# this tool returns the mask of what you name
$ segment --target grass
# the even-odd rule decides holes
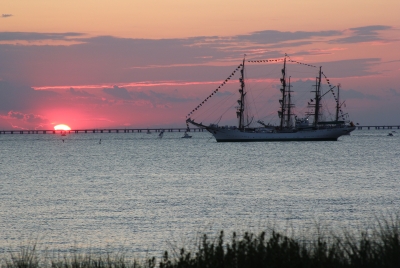
[[[121,255],[109,255],[101,256],[72,254],[58,258],[52,258],[44,260],[40,258],[35,245],[21,249],[17,254],[9,253],[2,262],[1,267],[6,268],[40,268],[44,267],[59,268],[151,268],[155,267],[166,268],[202,267],[222,268],[233,267],[237,268],[246,267],[340,267],[400,267],[400,222],[398,218],[387,221],[378,221],[377,227],[371,230],[366,230],[356,234],[343,231],[341,235],[327,234],[320,232],[308,239],[285,235],[274,230],[257,234],[246,232],[240,236],[234,232],[230,239],[226,241],[224,231],[220,232],[218,236],[210,239],[207,235],[203,235],[194,248],[190,250],[183,247],[179,249],[174,248],[169,251],[165,251],[163,257],[157,261],[156,257],[149,257],[139,260],[128,261]]]

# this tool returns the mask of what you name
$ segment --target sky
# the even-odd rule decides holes
[[[1,0],[0,8],[0,129],[51,129],[58,124],[67,124],[73,129],[98,128],[140,128],[185,127],[186,115],[208,123],[235,124],[235,105],[238,86],[239,71],[230,77],[245,57],[246,75],[246,87],[253,90],[252,101],[258,108],[253,111],[258,118],[272,124],[277,121],[280,78],[283,58],[286,53],[292,61],[288,66],[296,100],[306,103],[309,97],[300,98],[300,92],[310,93],[320,66],[333,87],[340,84],[340,98],[346,119],[362,125],[400,125],[400,15],[400,0],[337,0],[333,1],[305,0],[267,1],[263,0],[227,1],[149,0],[145,1],[125,0],[75,0],[61,1],[39,0]],[[278,62],[258,63],[248,61],[278,59]],[[299,103],[296,112],[302,117],[305,111]],[[228,77],[232,78],[214,94],[208,98]],[[307,64],[302,70],[296,62]],[[199,109],[190,114],[200,104]]]

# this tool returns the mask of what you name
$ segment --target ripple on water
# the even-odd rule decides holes
[[[398,178],[400,171],[398,136],[388,138],[383,131],[363,130],[341,138],[337,142],[216,143],[207,133],[193,133],[192,140],[180,139],[182,133],[165,133],[163,139],[157,139],[155,134],[151,135],[134,133],[124,134],[72,134],[62,138],[54,135],[0,135],[0,146],[3,156],[0,160],[2,168],[0,194],[0,238],[3,242],[1,249],[35,238],[40,238],[39,243],[54,249],[67,250],[72,246],[81,247],[119,249],[122,245],[136,252],[153,252],[158,253],[167,248],[167,242],[194,238],[197,232],[216,232],[222,229],[228,231],[250,228],[262,229],[267,224],[284,227],[290,224],[299,228],[310,226],[317,222],[324,222],[333,227],[345,226],[360,226],[387,212],[396,212],[400,204],[398,192]]]

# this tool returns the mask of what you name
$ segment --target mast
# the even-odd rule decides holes
[[[314,127],[317,127],[319,121],[320,103],[321,98],[320,94],[321,80],[322,70],[321,72],[322,67],[320,65],[319,74],[319,75],[317,79],[315,95],[315,99],[316,103],[315,102],[314,117]]]
[[[287,93],[288,91],[287,108],[287,120],[286,125],[287,127],[291,127],[291,106],[292,108],[291,99],[291,95],[290,93],[292,92],[291,89],[290,77],[291,79],[290,75],[288,81],[289,82],[288,89]]]
[[[240,95],[240,99],[238,101],[239,107],[238,105],[237,112],[236,111],[238,119],[239,117],[239,122],[238,126],[239,130],[244,130],[244,109],[245,102],[244,98],[246,94],[244,91],[245,88],[244,75],[245,58],[243,58],[241,73],[241,77],[239,79],[241,88],[239,90]]]
[[[282,83],[282,88],[280,89],[282,93],[282,99],[279,100],[281,106],[281,110],[279,112],[278,110],[278,115],[281,120],[280,121],[280,129],[283,129],[285,118],[285,106],[286,98],[285,100],[286,94],[286,77],[285,79],[286,71],[286,54],[284,60],[284,65],[282,71],[282,78],[280,79],[281,85]]]
[[[340,90],[340,84],[338,84],[337,89],[338,87],[337,95],[337,99],[336,103],[337,101],[336,110],[336,121],[339,121],[339,113],[341,105],[340,104],[340,97],[339,99],[340,95],[339,97],[340,92],[339,94]]]

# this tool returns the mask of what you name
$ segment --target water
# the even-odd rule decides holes
[[[336,142],[215,143],[208,133],[191,133],[193,139],[181,139],[182,133],[164,133],[163,139],[158,139],[156,134],[133,133],[97,134],[71,134],[65,137],[50,134],[22,135],[0,135],[0,179],[0,252],[4,252],[15,246],[34,241],[43,247],[62,252],[71,248],[116,251],[124,248],[136,254],[147,252],[156,256],[172,244],[182,244],[195,237],[197,233],[215,233],[222,229],[229,233],[233,230],[261,230],[271,223],[278,227],[290,225],[297,228],[306,227],[321,222],[333,228],[365,226],[384,214],[397,213],[400,206],[399,184],[400,164],[400,133],[388,138],[386,130],[357,130],[350,135],[342,137]]]

